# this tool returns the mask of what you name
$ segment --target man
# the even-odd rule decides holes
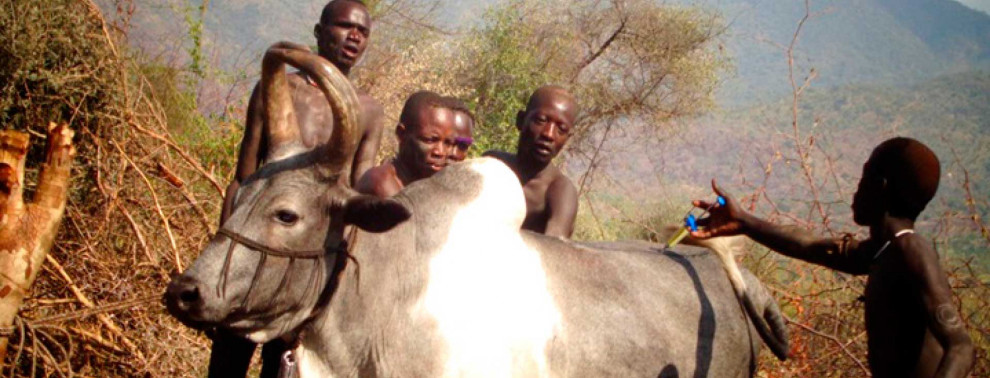
[[[371,30],[371,20],[365,5],[360,0],[332,0],[324,8],[319,21],[314,28],[319,55],[326,59],[347,75],[366,49]],[[332,111],[324,96],[312,80],[299,72],[288,76],[302,141],[308,148],[327,142],[332,132],[333,123]],[[260,102],[260,92],[256,87],[249,101],[245,131],[241,146],[234,179],[227,188],[221,218],[221,224],[230,214],[235,196],[241,182],[253,173],[265,159],[267,151],[262,119],[263,106]],[[382,105],[366,93],[358,90],[361,111],[358,119],[363,130],[352,167],[351,185],[373,165],[380,143],[384,113]]]
[[[454,131],[455,135],[453,148],[449,150],[448,160],[451,162],[459,162],[465,160],[469,149],[473,142],[473,135],[474,117],[464,104],[461,101],[451,97],[446,98],[455,111],[454,116]]]
[[[324,7],[319,22],[313,28],[318,47],[318,54],[336,66],[343,74],[348,75],[351,69],[360,59],[366,49],[371,30],[371,20],[366,6],[359,0],[332,0]],[[291,91],[302,142],[309,148],[328,142],[334,128],[332,111],[325,97],[312,80],[301,73],[288,75],[288,81]],[[260,91],[256,87],[249,101],[245,130],[240,149],[235,175],[227,189],[221,215],[221,226],[231,213],[236,194],[241,182],[253,174],[266,159],[267,155]],[[351,179],[352,185],[373,163],[380,143],[384,114],[382,105],[364,92],[358,91],[360,104],[359,121],[362,135],[357,148],[352,166]],[[209,377],[245,377],[255,346],[249,341],[226,333],[220,330],[214,337],[209,370]],[[278,371],[280,355],[286,350],[279,340],[267,343],[263,351],[262,377],[274,376]]]
[[[743,234],[780,253],[851,274],[868,274],[865,309],[869,364],[873,377],[965,377],[973,364],[973,347],[952,300],[947,278],[929,241],[914,232],[915,220],[936,192],[940,175],[938,158],[923,144],[910,138],[893,138],[877,146],[866,163],[852,204],[853,218],[857,224],[869,227],[869,238],[860,242],[848,234],[841,238],[818,239],[802,230],[774,225],[745,212],[733,199],[712,183],[714,191],[725,198],[727,204],[712,209],[710,217],[699,222],[707,229],[692,232],[692,236],[700,238]],[[695,206],[706,208],[710,205],[703,201],[694,201]]]
[[[396,131],[399,144],[396,157],[366,172],[357,183],[355,188],[358,192],[383,197],[391,197],[411,183],[431,176],[451,163],[464,159],[472,142],[471,134],[473,125],[473,118],[462,102],[451,97],[442,97],[430,91],[420,91],[411,95],[404,105]]]
[[[530,96],[526,109],[517,113],[516,124],[520,134],[515,155],[499,151],[489,151],[484,155],[495,157],[505,162],[517,175],[522,185],[527,207],[527,212],[522,228],[547,235],[568,238],[572,235],[578,206],[576,188],[566,176],[551,163],[565,145],[573,128],[579,109],[574,97],[560,86],[547,85],[538,89]]]

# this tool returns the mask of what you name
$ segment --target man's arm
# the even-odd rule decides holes
[[[973,366],[973,346],[952,300],[951,289],[937,259],[937,255],[931,248],[929,243],[920,236],[909,235],[895,240],[902,252],[910,275],[917,284],[927,316],[929,329],[943,348],[942,360],[939,362],[935,377],[965,377]]]
[[[263,114],[259,88],[256,84],[249,101],[244,134],[242,139],[237,162],[233,179],[226,189],[220,220],[221,227],[229,217],[233,209],[235,197],[241,182],[256,171],[265,153]]]
[[[861,243],[848,235],[842,238],[832,239],[816,237],[806,230],[795,227],[778,226],[750,214],[742,209],[733,198],[720,189],[713,179],[712,186],[716,194],[726,199],[726,205],[714,207],[710,210],[711,216],[698,222],[704,229],[690,233],[694,237],[703,239],[713,237],[743,234],[773,250],[782,254],[851,274],[867,274],[872,255],[862,250],[876,243]],[[694,201],[694,205],[701,208],[708,208],[711,204],[705,201]]]
[[[578,207],[578,197],[576,187],[562,174],[551,183],[547,190],[546,196],[549,214],[545,231],[546,235],[566,238],[570,238],[573,232],[574,224]]]
[[[361,119],[361,123],[363,128],[362,138],[359,142],[352,167],[351,178],[351,185],[355,186],[364,173],[370,169],[375,165],[375,160],[380,146],[381,138],[383,132],[384,112],[383,107],[375,100],[369,96],[365,95],[361,95],[362,99]]]

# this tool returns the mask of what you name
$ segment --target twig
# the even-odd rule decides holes
[[[168,273],[162,270],[158,261],[151,252],[148,246],[145,238],[141,230],[128,210],[123,206],[118,203],[117,207],[121,212],[129,223],[131,228],[138,240],[141,247],[150,263],[159,268],[159,273],[162,275],[163,279],[168,279]]]
[[[161,219],[166,231],[174,257],[176,268],[179,271],[184,271],[175,239],[170,226],[168,220],[163,211],[159,200],[155,190],[150,181],[144,173],[123,150],[115,140],[111,139],[110,142],[118,151],[121,155],[134,169],[144,181],[155,204],[155,209]]]
[[[841,348],[845,355],[854,361],[858,367],[862,370],[865,376],[870,376],[870,371],[864,364],[849,351],[845,344],[835,337],[818,331],[811,327],[793,320],[786,316],[784,316],[785,320],[790,324],[793,324],[806,331],[817,336],[824,338],[831,341]]]
[[[46,256],[46,261],[54,267],[64,281],[66,282],[70,289],[83,305],[91,309],[97,308],[96,306],[75,284],[72,279],[57,260],[56,260],[50,254]],[[127,338],[123,331],[105,314],[101,313],[98,316],[99,320],[113,333],[118,336],[127,348],[140,359],[144,361],[144,356],[136,345]],[[45,322],[39,322],[40,325]]]
[[[128,120],[127,123],[134,128],[143,133],[166,144],[170,148],[177,153],[198,172],[205,178],[210,181],[213,186],[222,197],[224,195],[225,191],[221,185],[215,180],[211,174],[207,173],[203,167],[184,150],[169,139],[142,127],[132,120]]]

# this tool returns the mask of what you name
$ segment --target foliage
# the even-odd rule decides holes
[[[219,183],[199,162],[210,158],[210,148],[183,149],[177,140],[196,138],[214,144],[227,143],[204,130],[207,120],[197,115],[198,107],[176,72],[154,64],[144,65],[119,44],[119,37],[94,4],[84,1],[44,1],[4,1],[0,24],[0,94],[0,105],[4,126],[37,134],[50,121],[69,123],[76,132],[78,149],[68,203],[58,240],[22,309],[4,366],[12,376],[69,375],[77,374],[115,376],[171,376],[189,372],[189,366],[204,366],[205,339],[172,320],[160,306],[160,296],[169,279],[169,270],[180,270],[206,240],[218,211]],[[122,17],[127,17],[128,3],[121,2]],[[230,166],[230,157],[224,157],[223,166]],[[35,138],[34,144],[42,144],[45,138]]]
[[[114,73],[109,66],[113,59],[112,51],[101,43],[77,43],[79,36],[89,36],[95,40],[102,38],[103,32],[93,15],[94,9],[74,1],[57,1],[50,6],[33,6],[22,0],[7,0],[2,3],[5,10],[0,17],[0,84],[0,120],[6,128],[28,131],[36,137],[32,149],[36,151],[43,145],[49,122],[72,123],[74,128],[96,129],[96,125],[106,121],[113,114],[108,114],[107,107],[122,98],[121,90],[114,85]],[[56,14],[65,9],[72,9],[64,15]]]
[[[582,108],[582,115],[572,136],[570,154],[593,162],[595,149],[610,133],[596,129],[634,120],[650,125],[652,130],[662,129],[669,120],[702,112],[710,106],[717,76],[725,68],[726,60],[714,46],[722,27],[718,16],[698,9],[658,5],[650,1],[614,1],[542,2],[513,0],[496,4],[485,13],[484,22],[469,33],[469,49],[463,53],[470,61],[462,75],[465,79],[465,86],[473,91],[468,100],[476,111],[479,122],[480,150],[496,149],[513,151],[516,138],[515,121],[517,112],[524,109],[527,97],[537,87],[547,84],[558,84],[567,87],[576,95]]]

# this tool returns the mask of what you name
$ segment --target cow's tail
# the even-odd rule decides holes
[[[736,294],[752,323],[764,342],[778,359],[786,360],[789,347],[789,340],[786,325],[779,307],[776,302],[766,291],[762,284],[751,274],[744,275],[742,270],[737,266],[734,256],[736,251],[741,249],[744,242],[742,237],[728,237],[700,240],[689,238],[684,243],[710,248],[720,259]]]

